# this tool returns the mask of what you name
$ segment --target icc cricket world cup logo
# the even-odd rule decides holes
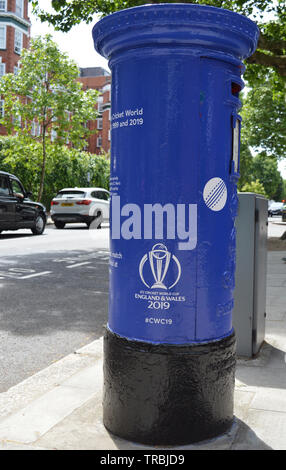
[[[166,246],[160,243],[154,245],[151,251],[144,255],[140,262],[139,269],[139,273],[142,281],[146,287],[153,289],[163,289],[167,290],[173,288],[178,282],[181,276],[181,266],[179,261],[175,255],[173,255],[168,251]],[[174,262],[177,273],[176,272],[177,276],[175,281],[169,287],[164,282],[170,267]],[[149,267],[151,271],[154,281],[153,285],[148,285],[144,277],[145,267],[148,260],[149,260]]]

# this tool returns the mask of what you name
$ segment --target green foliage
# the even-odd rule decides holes
[[[280,90],[272,74],[268,79],[248,91],[241,113],[243,118],[243,138],[255,151],[264,150],[269,154],[274,156],[278,159],[284,158],[286,153],[286,110],[285,93]]]
[[[52,0],[52,5],[54,9],[53,13],[48,12],[39,6],[39,0],[29,0],[32,4],[34,13],[43,21],[47,21],[57,29],[66,32],[70,30],[73,26],[83,21],[89,23],[94,19],[94,15],[98,14],[102,16],[127,8],[134,7],[146,4],[173,3],[183,3],[204,4],[235,11],[251,18],[258,23],[261,33],[258,49],[247,62],[252,64],[247,71],[247,79],[250,81],[255,81],[262,70],[270,68],[279,76],[286,78],[286,0],[277,0],[273,3],[272,0],[238,0],[234,1],[228,0],[185,0],[181,2],[177,0],[62,0]]]
[[[276,159],[271,157],[267,156],[266,152],[262,152],[253,158],[253,178],[259,180],[263,186],[266,193],[269,199],[279,200],[282,193],[282,185],[283,181],[280,173],[277,168],[277,163]]]
[[[29,49],[24,49],[21,58],[21,67],[17,75],[7,74],[0,80],[0,91],[5,100],[5,115],[1,122],[7,129],[9,133],[16,131],[27,135],[31,133],[32,122],[37,123],[41,126],[41,133],[37,137],[38,141],[45,136],[50,138],[52,132],[56,131],[58,141],[65,143],[67,139],[78,148],[83,148],[86,144],[86,140],[90,133],[89,129],[85,126],[87,120],[96,118],[96,111],[94,106],[98,92],[91,89],[82,92],[82,84],[77,81],[79,70],[76,64],[69,59],[67,55],[59,50],[57,44],[53,42],[50,35],[33,39]]]
[[[259,193],[266,195],[268,199],[279,200],[282,198],[283,192],[283,180],[280,173],[277,168],[277,160],[274,158],[267,155],[266,152],[262,152],[253,157],[248,158],[245,163],[245,170],[243,176],[239,181],[238,188],[241,191],[251,191],[249,187],[259,188]],[[246,147],[242,153],[242,161],[244,161],[243,157],[245,154],[250,155],[249,149]],[[256,186],[258,181],[260,186]],[[256,192],[253,189],[252,192]]]
[[[282,200],[286,201],[286,180],[283,180],[283,184],[282,195],[281,200]]]
[[[257,19],[262,18],[264,12],[275,12],[283,18],[283,6],[284,0],[278,0],[278,5],[274,5],[268,0],[261,0],[258,2],[255,0],[237,0],[234,2],[230,0],[187,0],[180,2],[177,0],[88,0],[83,1],[81,0],[52,0],[53,13],[49,13],[41,9],[38,0],[29,0],[32,4],[34,12],[39,15],[42,21],[48,21],[62,31],[69,31],[74,25],[84,21],[88,23],[92,21],[94,15],[97,14],[104,16],[123,9],[134,7],[146,4],[173,3],[186,3],[203,4],[231,10],[248,15],[254,15]],[[272,35],[277,35],[277,27],[268,28]]]
[[[240,177],[238,183],[238,190],[240,191],[243,186],[251,181],[252,170],[252,166],[253,158],[247,142],[243,137],[243,133],[242,135],[240,147]]]
[[[82,149],[87,143],[87,139],[91,133],[86,125],[87,121],[96,119],[97,113],[94,107],[98,92],[91,89],[85,92],[82,89],[82,85],[77,79],[79,75],[79,70],[75,63],[59,50],[57,44],[53,42],[50,35],[32,39],[29,49],[23,50],[21,58],[21,67],[17,75],[10,74],[4,75],[0,82],[0,93],[5,101],[5,113],[0,122],[7,130],[9,135],[17,134],[21,140],[25,139],[27,145],[35,141],[41,142],[42,147],[41,168],[41,178],[38,199],[41,200],[44,184],[45,172],[48,165],[46,148],[50,146],[52,136],[56,146],[68,143],[78,149]],[[32,132],[32,126],[37,126],[38,132]]]
[[[250,192],[263,195],[263,196],[268,197],[265,191],[263,186],[258,179],[254,181],[249,182],[251,183],[247,183],[241,188],[241,192]]]
[[[108,154],[96,155],[74,149],[70,149],[64,145],[54,145],[50,144],[47,148],[47,159],[46,176],[43,191],[43,202],[49,210],[51,200],[59,190],[65,187],[86,187],[90,186],[101,187],[108,189],[109,185],[109,177],[110,167]],[[39,189],[41,178],[41,144],[37,142],[27,143],[26,139],[20,139],[16,136],[8,136],[6,137],[0,137],[0,169],[14,174],[21,179],[27,191],[31,191],[35,196],[35,200]],[[90,175],[90,182],[88,182],[88,172]]]
[[[242,131],[241,158],[241,179],[238,185],[239,191],[247,183],[251,183],[257,180],[262,184],[269,199],[281,200],[283,192],[283,181],[280,173],[277,167],[277,161],[285,158],[286,150],[286,108],[285,95],[281,78],[277,79],[276,75],[270,71],[265,76],[263,80],[251,89],[243,100],[243,107],[241,112],[243,119]],[[250,149],[257,155],[254,158],[251,156]]]

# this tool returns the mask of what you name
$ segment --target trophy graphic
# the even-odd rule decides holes
[[[153,289],[157,288],[166,290],[175,286],[179,280],[181,275],[181,267],[179,262],[177,258],[169,252],[164,244],[159,243],[154,245],[152,249],[149,253],[144,255],[140,263],[139,270],[140,276],[143,283],[149,288],[150,287],[145,280],[143,274],[143,268],[148,259],[153,277],[156,282],[150,288]],[[172,260],[176,263],[178,270],[178,275],[176,281],[172,285],[168,287],[164,284],[164,280],[167,274],[170,264]]]
[[[163,282],[166,276],[170,263],[171,258],[171,254],[167,250],[166,246],[162,244],[158,244],[153,247],[151,252],[148,253],[150,266],[155,280],[155,283],[151,286],[152,290],[154,288],[168,289]]]

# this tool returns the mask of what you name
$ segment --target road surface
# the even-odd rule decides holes
[[[103,335],[103,326],[107,320],[108,294],[108,240],[109,232],[108,228],[89,231],[83,226],[76,226],[62,230],[55,230],[53,226],[48,226],[44,235],[36,237],[31,235],[29,230],[1,234],[0,242],[0,392],[4,392],[12,386],[97,338]]]

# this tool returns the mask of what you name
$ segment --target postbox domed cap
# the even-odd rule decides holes
[[[93,38],[96,51],[109,60],[113,55],[126,50],[148,46],[183,46],[199,49],[209,49],[230,55],[240,60],[244,59],[252,55],[256,49],[259,36],[259,30],[256,24],[246,17],[231,11],[210,6],[191,4],[172,4],[144,5],[119,11],[103,18],[93,27]]]

